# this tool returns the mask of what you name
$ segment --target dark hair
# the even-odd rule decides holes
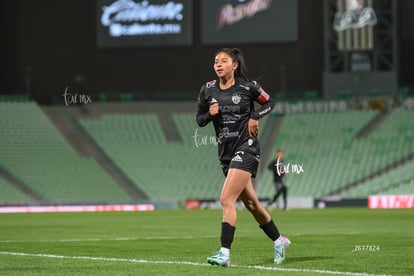
[[[219,49],[216,53],[216,55],[221,52],[228,53],[226,54],[230,55],[233,61],[238,63],[238,67],[235,71],[235,77],[239,77],[247,81],[250,80],[248,76],[246,67],[243,54],[241,50],[237,48],[221,48],[223,49]]]

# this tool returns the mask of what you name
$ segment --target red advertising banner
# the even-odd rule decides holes
[[[189,199],[185,201],[185,207],[186,209],[195,210],[200,209],[200,200],[194,199]]]
[[[372,209],[381,208],[385,209],[392,208],[414,208],[414,195],[374,195],[368,197],[368,207]]]

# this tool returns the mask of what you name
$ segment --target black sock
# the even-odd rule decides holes
[[[230,249],[232,244],[235,231],[235,227],[231,226],[230,224],[226,222],[222,222],[221,235],[221,247],[224,247]]]
[[[268,237],[274,241],[279,238],[280,234],[278,229],[274,223],[273,220],[270,220],[269,222],[263,225],[260,225],[260,227]]]

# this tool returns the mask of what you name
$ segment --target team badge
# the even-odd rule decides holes
[[[232,100],[234,104],[238,104],[241,100],[241,96],[240,95],[236,93],[237,94],[233,94],[232,99]]]

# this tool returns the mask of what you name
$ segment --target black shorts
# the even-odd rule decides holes
[[[240,150],[236,152],[233,156],[231,160],[227,161],[223,161],[222,160],[221,165],[223,172],[223,173],[227,178],[228,170],[231,168],[235,168],[243,170],[251,173],[253,178],[254,177],[255,177],[257,173],[258,167],[260,160],[260,156],[259,154],[255,154],[245,151]]]

